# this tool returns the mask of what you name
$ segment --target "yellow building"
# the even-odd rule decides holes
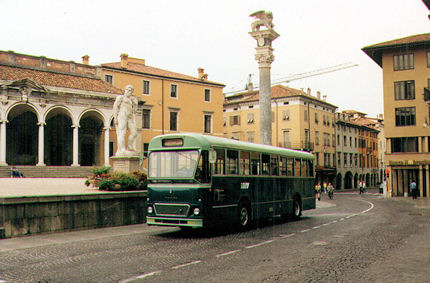
[[[316,156],[316,166],[317,180],[334,182],[336,174],[335,163],[335,126],[334,117],[337,107],[325,101],[325,96],[322,100],[318,91],[316,97],[311,95],[310,89],[306,92],[281,85],[276,85],[271,88],[272,106],[272,142],[274,146],[310,151]],[[240,140],[259,143],[259,126],[259,92],[252,90],[248,86],[248,91],[225,97],[224,106],[224,137]]]
[[[225,85],[210,81],[202,68],[199,68],[196,77],[186,75],[148,66],[144,59],[132,58],[122,53],[120,62],[102,64],[101,77],[106,81],[121,89],[125,89],[126,85],[130,84],[134,86],[134,95],[144,102],[142,106],[141,137],[141,151],[146,152],[149,141],[156,135],[182,132],[189,132],[202,133],[219,136],[223,136],[222,119],[222,111],[223,99],[222,90]],[[111,131],[111,153],[116,152],[116,139],[114,131]],[[88,57],[83,56],[84,61],[88,63]]]
[[[430,131],[429,125],[430,77],[430,34],[420,34],[376,44],[361,49],[382,68],[383,74],[384,107],[386,147],[386,162],[387,172],[390,171],[389,185],[394,195],[403,195],[408,192],[409,185],[412,180],[416,180],[420,197],[430,197],[430,164],[429,139]]]

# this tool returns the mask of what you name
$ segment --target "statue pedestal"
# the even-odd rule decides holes
[[[127,173],[135,171],[142,171],[142,169],[140,165],[139,166],[140,160],[141,159],[137,156],[113,156],[111,158],[113,162],[113,170],[116,171]]]

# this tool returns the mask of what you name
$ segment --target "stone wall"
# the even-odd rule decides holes
[[[18,236],[48,232],[54,232],[97,228],[118,226],[144,223],[146,220],[146,192],[122,192],[120,193],[111,193],[91,195],[50,196],[34,197],[16,197],[0,198],[0,238],[7,238]]]

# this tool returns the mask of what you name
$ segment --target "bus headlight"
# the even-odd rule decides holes
[[[147,212],[149,213],[147,214],[152,214],[153,213],[153,209],[152,206],[148,206]]]
[[[200,209],[199,208],[195,208],[193,212],[195,216],[196,214],[196,216],[199,215],[200,211]]]

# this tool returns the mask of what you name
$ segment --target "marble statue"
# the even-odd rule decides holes
[[[135,147],[137,135],[136,122],[135,120],[136,116],[138,102],[136,97],[133,96],[134,87],[131,85],[127,85],[124,92],[124,95],[119,95],[116,99],[113,106],[114,116],[114,124],[116,128],[118,150],[117,148],[116,156],[133,156],[137,155],[137,151]],[[126,144],[126,136],[127,128],[130,133],[128,137],[127,147]]]
[[[259,11],[258,11],[250,15],[250,17],[254,17],[258,19],[260,19],[255,21],[251,24],[252,30],[252,32],[259,31],[261,26],[264,26],[268,29],[273,29],[274,26],[272,22],[273,18],[273,16],[272,12],[268,11],[266,12],[263,10]]]

